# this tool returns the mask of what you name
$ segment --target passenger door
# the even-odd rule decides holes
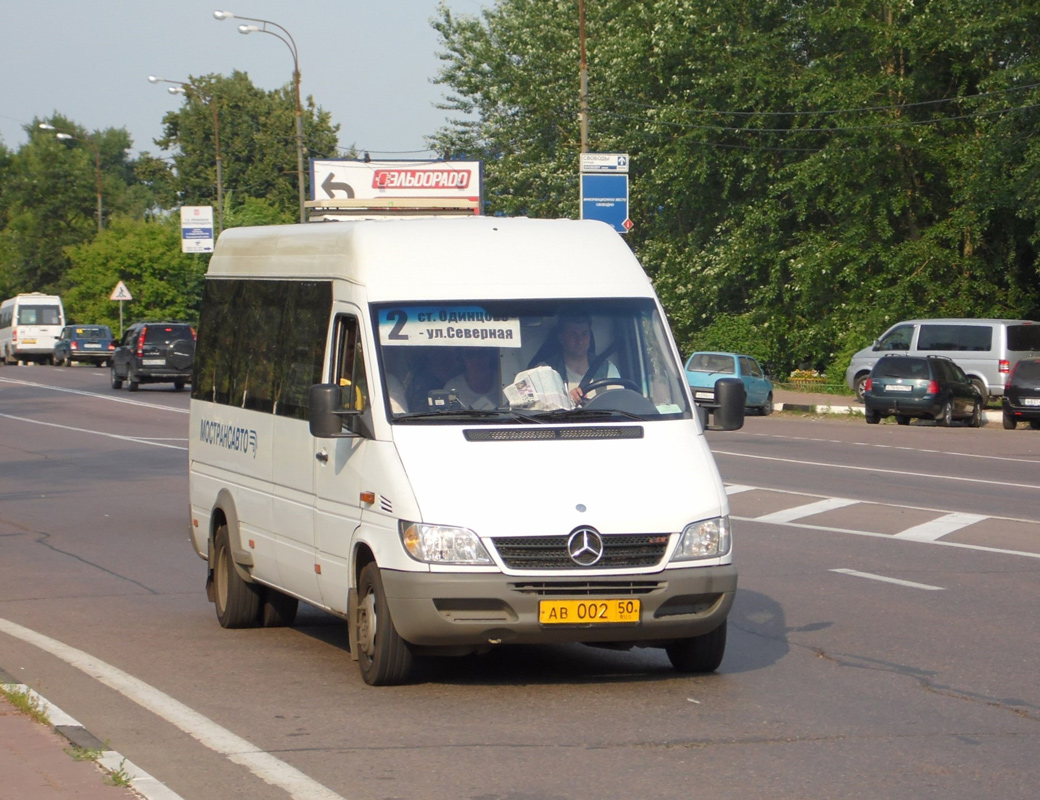
[[[322,599],[326,606],[346,614],[351,542],[361,519],[361,494],[364,463],[370,442],[364,435],[350,433],[344,421],[343,438],[327,439],[313,439],[315,499],[315,562]],[[371,388],[369,384],[364,353],[364,333],[359,310],[345,304],[337,304],[334,332],[333,366],[331,380],[341,387],[341,400],[344,410],[360,411],[368,423],[363,426],[371,431]]]

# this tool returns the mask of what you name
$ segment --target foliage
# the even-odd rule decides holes
[[[796,366],[842,373],[848,357],[897,319],[919,316],[1039,316],[1040,310],[1038,258],[1040,207],[1040,142],[1033,134],[1040,119],[1040,63],[1036,49],[1040,8],[1022,0],[994,5],[973,0],[843,0],[733,0],[721,5],[687,0],[603,0],[585,4],[591,118],[589,150],[630,153],[630,213],[637,226],[627,237],[657,286],[683,351],[711,347],[757,353],[783,374]],[[442,5],[435,25],[443,44],[441,82],[451,90],[445,107],[460,115],[434,137],[438,146],[486,159],[488,212],[575,217],[579,85],[577,3],[572,0],[500,0],[479,17],[457,16]]]
[[[169,186],[188,205],[217,205],[216,158],[218,137],[225,211],[232,211],[231,198],[263,198],[278,207],[293,210],[298,220],[297,149],[294,96],[291,85],[268,92],[254,86],[245,72],[234,71],[230,77],[213,74],[188,78],[182,108],[167,113],[163,119],[164,135],[154,144],[173,153],[174,168],[170,174]],[[307,97],[303,109],[305,182],[309,176],[308,159],[336,157],[338,125],[331,124],[331,116]]]
[[[110,325],[115,332],[119,330],[119,304],[108,299],[120,279],[124,282],[134,299],[124,304],[124,327],[141,320],[185,321],[193,323],[197,320],[203,280],[208,260],[207,254],[182,254],[179,217],[171,216],[165,219],[149,221],[120,218],[90,242],[68,248],[71,267],[67,274],[62,298],[70,322]]]

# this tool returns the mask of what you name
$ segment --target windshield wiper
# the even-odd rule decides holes
[[[571,409],[561,409],[542,413],[538,415],[539,421],[567,421],[580,419],[585,420],[602,420],[611,419],[619,416],[628,419],[638,421],[647,421],[645,416],[626,411],[613,409],[588,409],[578,407]]]
[[[393,417],[393,422],[408,422],[421,420],[442,419],[462,420],[499,418],[506,417],[528,422],[532,421],[528,415],[524,415],[507,409],[471,409],[456,408],[418,412],[413,412]]]

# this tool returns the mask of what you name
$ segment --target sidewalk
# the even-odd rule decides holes
[[[29,692],[45,712],[50,725],[38,722],[17,708],[4,696],[0,694],[0,800],[142,800],[179,800],[177,795],[117,753],[110,750],[72,718],[24,686],[7,682],[8,676],[0,670],[0,680],[8,690]],[[97,757],[75,760],[73,753],[89,751]],[[117,778],[127,785],[115,786]]]

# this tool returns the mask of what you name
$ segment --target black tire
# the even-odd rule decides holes
[[[110,369],[111,383],[111,387],[116,390],[122,389],[123,380],[118,377],[114,364],[112,364]]]
[[[244,581],[238,573],[233,561],[227,526],[223,525],[217,530],[214,548],[213,581],[214,595],[217,617],[222,627],[231,628],[251,627],[256,624],[260,610],[260,586]]]
[[[373,561],[362,569],[358,582],[357,635],[358,659],[362,677],[366,684],[374,686],[399,684],[405,682],[411,669],[413,658],[410,646],[398,634],[391,619],[378,566]]]
[[[1029,421],[1029,425],[1031,429],[1036,430],[1040,430],[1040,420],[1033,419]]]
[[[174,389],[177,391],[182,391],[185,387],[185,381],[181,380],[176,380],[178,381],[174,381]]]
[[[762,416],[768,416],[772,414],[774,409],[774,401],[773,394],[769,393],[766,401],[759,409],[759,414]]]
[[[881,418],[879,412],[875,411],[877,410],[866,409],[864,413],[867,424],[875,425],[879,423]]]
[[[989,392],[987,384],[979,378],[973,378],[969,381],[975,386],[978,391],[979,395],[982,399],[983,407],[988,402]]]
[[[937,418],[938,425],[944,427],[949,427],[952,425],[953,417],[952,401],[947,400],[944,404]]]
[[[677,640],[666,646],[666,653],[675,671],[689,673],[708,673],[716,671],[722,662],[726,646],[727,624],[725,620],[720,626],[710,633],[686,639]]]
[[[981,400],[974,405],[972,415],[968,423],[972,428],[981,428],[983,423],[983,405]]]
[[[1002,416],[1003,428],[1007,430],[1014,430],[1017,426],[1017,421],[1012,414],[1005,409]]]
[[[854,378],[853,386],[856,398],[861,402],[863,401],[865,383],[869,377],[869,373],[864,373]]]
[[[293,625],[298,609],[298,599],[266,586],[262,591],[257,620],[262,627],[288,627]]]
[[[131,392],[135,392],[139,390],[140,382],[134,371],[132,365],[128,367],[127,378],[127,389]]]
[[[895,415],[895,419],[898,425],[904,426],[909,425],[911,420],[910,416],[902,414]]]

